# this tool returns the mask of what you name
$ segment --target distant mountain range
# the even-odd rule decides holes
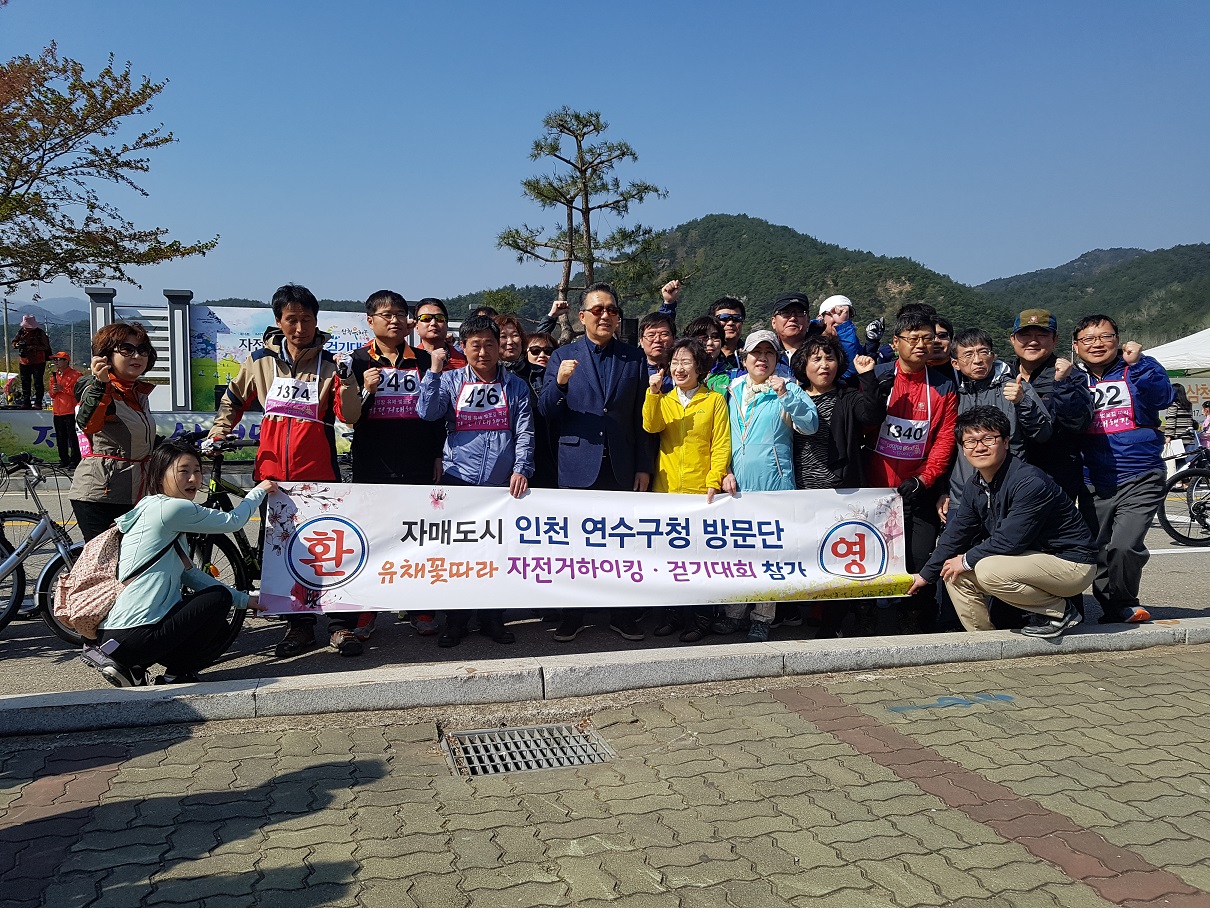
[[[70,324],[81,321],[89,321],[88,301],[72,297],[58,297],[60,298],[41,299],[37,303],[10,299],[8,303],[8,317],[11,324],[14,320],[19,321],[24,314],[33,314],[42,324]]]
[[[1195,244],[1148,252],[1136,249],[1095,250],[1059,267],[989,282],[976,288],[989,299],[1012,312],[1034,307],[1049,309],[1059,318],[1060,334],[1068,337],[1077,320],[1086,315],[1104,313],[1116,319],[1123,336],[1151,347],[1210,327],[1210,244]]]
[[[750,216],[713,214],[664,232],[665,248],[658,270],[682,276],[684,284],[679,323],[685,324],[723,294],[745,298],[752,325],[769,317],[774,299],[786,291],[806,292],[816,302],[836,292],[852,298],[862,322],[876,316],[891,317],[904,302],[929,301],[961,328],[976,324],[998,333],[1010,327],[1015,313],[1028,308],[1048,308],[1058,316],[1064,337],[1081,316],[1100,311],[1118,319],[1124,335],[1150,347],[1210,326],[1210,244],[1183,245],[1153,252],[1135,248],[1097,249],[1060,266],[989,281],[976,287],[961,284],[910,259],[850,250]],[[28,311],[51,325],[87,320],[87,303],[79,298],[63,297],[32,302],[10,301],[10,323]],[[519,315],[535,321],[546,313],[555,292],[550,285],[504,286],[521,301]],[[445,299],[453,317],[460,318],[481,301],[486,290]],[[363,304],[357,300],[321,300],[322,308],[358,312]],[[204,301],[211,306],[266,306],[266,301],[232,298]],[[630,305],[627,313],[641,314],[656,307],[656,298]]]

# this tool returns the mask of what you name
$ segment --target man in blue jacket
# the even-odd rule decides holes
[[[1093,399],[1093,418],[1081,441],[1086,481],[1092,494],[1095,513],[1098,569],[1092,592],[1103,609],[1102,623],[1148,621],[1150,616],[1137,597],[1143,568],[1150,557],[1143,540],[1163,499],[1166,474],[1162,453],[1165,438],[1160,428],[1161,414],[1174,400],[1174,390],[1161,363],[1142,354],[1141,345],[1131,341],[1120,346],[1117,323],[1105,314],[1085,316],[1076,326],[1073,337],[1080,368],[1086,374]]]
[[[622,319],[622,308],[611,285],[597,282],[584,290],[578,315],[586,333],[579,339],[556,350],[547,365],[539,406],[558,438],[558,480],[560,488],[646,492],[651,481],[653,445],[642,427],[642,405],[648,384],[646,357],[641,350],[614,338]],[[610,627],[627,640],[642,640],[644,635],[627,608],[611,610]],[[581,609],[565,609],[553,639],[562,642],[573,640],[582,626],[583,617]]]
[[[996,406],[978,406],[959,415],[954,431],[965,458],[976,471],[966,484],[959,507],[951,513],[933,555],[913,580],[909,595],[940,579],[944,580],[962,625],[969,631],[994,630],[988,611],[989,595],[1034,614],[1020,633],[1043,638],[1057,637],[1082,621],[1076,604],[1096,574],[1096,554],[1087,525],[1063,490],[1044,472],[1011,455],[1009,448],[1011,425],[1006,415]]]

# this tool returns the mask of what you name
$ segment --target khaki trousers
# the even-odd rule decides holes
[[[1055,618],[1062,617],[1066,607],[1065,598],[1081,594],[1090,587],[1097,571],[1096,565],[1075,563],[1046,553],[1029,553],[1017,556],[990,556],[980,559],[973,570],[962,574],[954,581],[945,581],[960,622],[969,631],[995,630],[988,613],[987,597],[992,596],[1024,610]]]

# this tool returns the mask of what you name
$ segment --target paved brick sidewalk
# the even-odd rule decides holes
[[[1210,646],[1124,655],[1072,657],[813,679],[737,692],[742,685],[641,692],[593,717],[619,758],[602,766],[465,780],[451,776],[436,746],[436,727],[418,715],[364,714],[0,741],[0,902],[7,906],[407,906],[824,906],[1210,906]],[[445,715],[449,728],[467,728],[508,713]]]

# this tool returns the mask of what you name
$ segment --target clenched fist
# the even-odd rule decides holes
[[[573,359],[568,359],[561,362],[557,373],[556,382],[558,386],[566,386],[574,373],[578,365],[578,361]]]

